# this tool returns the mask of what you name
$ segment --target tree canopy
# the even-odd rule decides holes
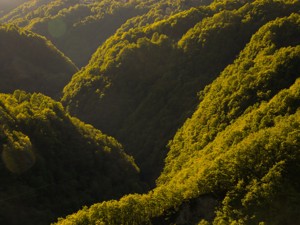
[[[55,98],[58,99],[61,95],[61,90],[70,80],[72,76],[77,70],[76,66],[48,40],[41,36],[13,25],[0,25],[0,92],[5,93],[12,93],[17,89],[21,89],[30,92],[40,92]]]
[[[226,67],[220,75],[205,90],[201,92],[199,105],[193,114],[178,131],[169,145],[170,150],[166,159],[164,170],[157,182],[157,187],[147,194],[126,196],[117,201],[109,201],[93,205],[65,218],[59,220],[57,224],[195,224],[298,224],[300,220],[298,210],[300,205],[299,182],[298,175],[299,171],[300,119],[299,109],[300,99],[300,87],[299,72],[300,52],[299,39],[300,25],[300,14],[291,14],[290,16],[278,18],[266,23],[256,32],[234,62]],[[188,206],[190,214],[185,213]]]
[[[300,206],[300,79],[300,2],[296,0],[128,0],[33,0],[15,4],[16,0],[0,13],[0,63],[0,180],[0,224],[16,225],[23,224],[100,225],[228,225],[296,225],[300,224],[299,210]]]
[[[163,168],[163,161],[167,152],[163,150],[176,131],[192,113],[197,105],[198,98],[197,93],[213,81],[228,64],[233,62],[237,55],[260,27],[269,21],[278,17],[287,16],[300,10],[299,2],[273,1],[233,2],[222,3],[217,3],[187,10],[149,25],[133,28],[127,30],[122,28],[104,43],[96,52],[87,66],[74,75],[71,81],[64,89],[63,103],[67,106],[70,111],[83,120],[94,125],[105,132],[117,138],[123,143],[128,152],[134,156],[148,182],[153,183]]]
[[[112,0],[46,0],[36,0],[32,1],[28,1],[1,17],[0,22],[11,23],[24,27],[45,36],[49,39],[61,50],[74,61],[76,65],[80,67],[85,65],[98,46],[110,36],[124,23],[129,19],[134,18],[138,18],[140,24],[150,23],[184,9],[197,5],[210,3],[212,0],[179,0],[175,1],[163,0],[153,0],[149,1],[135,0],[126,1]]]
[[[59,217],[80,209],[84,205],[88,205],[103,200],[118,198],[127,193],[142,191],[138,178],[139,170],[132,158],[125,153],[121,144],[111,137],[71,116],[66,113],[61,104],[41,94],[30,94],[17,90],[12,95],[6,94],[0,94],[0,150],[1,154],[0,167],[1,186],[0,193],[0,224],[19,224],[21,220],[23,224],[47,224]]]

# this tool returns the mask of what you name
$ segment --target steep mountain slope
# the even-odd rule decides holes
[[[31,92],[41,92],[53,97],[59,98],[62,88],[70,81],[71,77],[77,70],[73,63],[59,51],[48,41],[42,37],[29,31],[26,31],[13,25],[0,25],[0,92],[11,93],[17,89],[22,89]]]
[[[163,166],[163,160],[167,154],[163,150],[176,131],[191,114],[195,108],[198,100],[197,93],[213,80],[231,62],[259,28],[268,21],[280,16],[288,15],[292,12],[299,12],[300,8],[299,2],[273,1],[252,1],[248,3],[244,1],[231,1],[217,2],[207,7],[193,8],[149,25],[129,29],[121,28],[98,49],[88,65],[73,77],[71,82],[65,87],[63,101],[70,111],[83,120],[92,124],[121,141],[125,147],[136,159],[145,180],[151,183],[157,178]],[[129,26],[129,22],[123,26]]]
[[[13,95],[5,94],[0,94],[0,151],[1,155],[0,168],[1,187],[0,192],[0,223],[13,225],[26,224],[48,224],[56,218],[67,214],[79,209],[84,205],[108,199],[118,198],[127,193],[140,191],[138,179],[138,169],[134,163],[132,158],[125,154],[121,145],[113,138],[105,135],[91,126],[83,123],[76,118],[69,116],[64,110],[61,104],[41,94],[27,94],[22,91],[15,91]]]
[[[251,40],[240,53],[238,58],[222,72],[218,78],[202,92],[200,102],[195,112],[178,131],[169,145],[170,149],[164,171],[158,180],[157,187],[145,195],[129,195],[124,197],[119,201],[112,201],[96,204],[64,219],[60,219],[58,224],[133,224],[190,224],[215,224],[248,224],[297,225],[300,221],[298,210],[300,206],[300,183],[298,176],[300,169],[300,41],[300,14],[292,14],[288,17],[278,18],[264,25],[252,36]]]
[[[110,36],[125,22],[132,17],[145,15],[140,23],[149,23],[154,21],[154,20],[190,7],[194,5],[208,4],[212,0],[181,0],[177,1],[159,0],[144,1],[140,0],[123,1],[115,0],[54,0],[50,1],[40,0],[29,1],[4,16],[0,21],[8,23],[13,23],[31,30],[45,36],[49,39],[61,50],[69,57],[80,67],[86,65],[90,57],[102,42],[103,42]]]

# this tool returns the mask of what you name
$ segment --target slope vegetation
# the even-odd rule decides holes
[[[75,74],[70,83],[65,87],[63,101],[70,111],[82,119],[120,140],[126,148],[136,159],[140,167],[145,180],[152,184],[161,171],[166,154],[163,150],[176,131],[192,113],[196,107],[198,99],[197,93],[214,80],[225,67],[234,60],[236,56],[244,47],[254,33],[265,23],[277,17],[288,15],[293,12],[298,12],[300,8],[299,2],[275,1],[217,1],[208,7],[199,7],[190,9],[151,24],[126,30],[133,21],[129,21],[101,46],[93,56],[88,66]]]
[[[298,177],[300,170],[300,66],[300,14],[291,14],[290,16],[278,18],[265,24],[252,36],[250,41],[240,53],[236,60],[225,68],[218,78],[201,93],[199,105],[193,114],[178,131],[169,145],[170,150],[167,157],[164,170],[157,182],[157,187],[147,194],[141,195],[128,195],[117,201],[110,201],[96,204],[58,221],[58,224],[133,224],[195,224],[202,225],[251,224],[294,225],[299,224],[300,220],[298,210],[300,206],[300,183]]]
[[[64,86],[68,83],[72,76],[77,70],[73,63],[59,51],[48,41],[44,38],[38,35],[12,25],[0,25],[0,88],[0,92],[5,93],[11,93],[18,88],[30,92],[40,92],[58,99]]]
[[[6,94],[0,94],[0,151],[1,155],[0,166],[1,187],[0,192],[0,223],[14,225],[21,224],[48,224],[56,218],[80,209],[83,205],[90,204],[103,200],[118,198],[127,193],[140,191],[138,179],[138,169],[134,163],[132,158],[125,154],[121,145],[113,138],[105,135],[91,126],[83,123],[76,118],[69,116],[64,110],[61,104],[41,94],[27,94],[22,91],[15,91],[12,95]]]
[[[51,41],[80,67],[86,65],[90,57],[102,42],[103,42],[110,36],[124,23],[129,19],[142,16],[139,24],[153,22],[154,20],[190,7],[194,5],[207,4],[212,0],[187,0],[182,1],[154,0],[149,1],[135,0],[128,1],[110,0],[55,0],[51,1],[39,0],[34,0],[25,3],[2,17],[0,21],[7,23],[13,23],[31,30],[45,36]]]

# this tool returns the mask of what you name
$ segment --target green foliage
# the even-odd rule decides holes
[[[299,224],[300,190],[298,175],[300,171],[300,78],[300,47],[299,38],[300,14],[291,14],[290,16],[275,19],[262,26],[252,37],[250,41],[232,64],[228,65],[216,80],[201,93],[201,100],[195,112],[178,131],[169,145],[170,150],[167,157],[164,171],[157,182],[157,187],[147,194],[141,195],[129,195],[122,198],[118,201],[109,201],[96,204],[58,221],[57,224],[181,224],[196,224],[191,223],[195,218],[178,223],[184,204],[190,203],[192,208],[192,200],[207,203],[209,198],[217,202],[214,217],[209,219],[199,214],[197,224],[285,224],[292,225]],[[207,207],[207,205],[201,205],[197,207]]]
[[[6,134],[6,137],[7,141],[5,145],[3,145],[2,156],[3,163],[4,163],[7,169],[13,173],[18,174],[22,173],[29,169],[34,165],[35,161],[35,157],[29,137],[20,132],[12,131],[14,132]]]
[[[160,172],[165,157],[165,165],[154,189],[145,194],[140,194],[139,169],[132,158],[124,153],[122,145],[113,138],[69,115],[60,104],[41,94],[27,94],[22,91],[0,95],[0,175],[2,183],[0,194],[0,224],[44,224],[75,211],[84,205],[100,202],[66,217],[58,219],[57,224],[105,224],[110,225],[131,224],[211,224],[215,225],[238,224],[281,224],[294,225],[299,224],[300,192],[299,174],[300,170],[300,39],[300,2],[295,0],[224,0],[206,1],[198,0],[106,1],[37,0],[29,1],[2,17],[2,21],[14,23],[45,35],[80,65],[84,63],[97,46],[113,33],[97,50],[87,66],[74,75],[71,81],[64,89],[63,104],[85,121],[118,138],[135,158],[142,171],[142,178],[151,185]],[[11,25],[1,26],[2,33],[10,33],[9,42],[20,36],[39,40],[34,49],[45,43],[56,54],[57,50],[44,39],[29,32]],[[33,60],[39,64],[44,61],[41,54]],[[170,138],[167,153],[164,149]]]
[[[171,149],[165,170],[171,170],[175,173],[181,167],[174,165],[175,170],[167,168],[174,163],[182,165],[180,153],[182,150],[182,143],[181,139],[187,135],[191,137],[184,144],[188,146],[193,142],[195,137],[202,137],[196,141],[199,149],[200,149],[215,138],[215,136],[227,126],[235,118],[241,115],[250,105],[254,104],[258,101],[267,100],[275,94],[278,90],[289,86],[298,76],[300,68],[298,64],[299,60],[299,46],[295,47],[283,47],[273,42],[274,37],[284,36],[283,30],[290,26],[290,31],[300,34],[299,25],[299,15],[292,15],[288,18],[279,19],[269,23],[260,29],[252,38],[252,40],[241,53],[239,57],[234,64],[227,67],[215,82],[215,84],[207,89],[208,94],[215,95],[207,98],[198,106],[200,107],[195,113],[202,123],[190,123],[192,128],[185,127],[188,132],[182,130],[177,133],[173,141]],[[288,35],[283,39],[286,46],[290,45]],[[225,83],[223,77],[231,77]],[[185,151],[182,156],[189,158]],[[178,159],[173,161],[172,155]],[[197,133],[192,131],[197,129]],[[216,98],[215,94],[219,95]],[[182,158],[183,162],[186,159]]]
[[[140,20],[134,24],[141,26],[163,18],[167,16],[191,7],[210,3],[212,0],[180,0],[176,1],[162,0],[143,1],[141,0],[123,1],[115,0],[88,1],[76,0],[59,0],[49,1],[37,0],[35,1],[28,1],[10,12],[1,18],[0,22],[11,23],[24,27],[45,36],[49,39],[61,50],[69,57],[80,67],[86,65],[90,57],[97,47],[116,31],[119,27],[129,19]]]
[[[214,80],[225,67],[235,59],[237,55],[260,27],[270,20],[296,12],[300,9],[299,3],[290,3],[275,1],[255,1],[251,3],[236,1],[228,1],[190,9],[145,26],[130,26],[130,20],[123,26],[96,51],[89,64],[74,76],[71,81],[64,89],[63,101],[70,111],[83,120],[94,125],[105,132],[117,138],[123,143],[128,152],[134,156],[141,169],[144,179],[153,184],[163,167],[163,161],[167,152],[163,150],[176,131],[192,113],[196,107],[198,102],[197,93]],[[299,34],[295,31],[295,42]]]
[[[12,95],[0,94],[0,144],[1,157],[0,166],[1,187],[0,194],[0,224],[19,224],[20,220],[24,224],[45,224],[54,221],[57,217],[65,215],[79,209],[84,205],[89,205],[95,202],[120,197],[124,194],[131,192],[137,192],[141,190],[138,180],[138,169],[132,158],[124,153],[123,148],[114,138],[108,136],[75,118],[68,115],[64,110],[61,104],[41,94],[27,94],[22,91],[15,91]],[[22,206],[22,210],[18,209]]]
[[[73,63],[60,52],[48,41],[42,37],[29,31],[26,31],[13,25],[0,25],[0,59],[1,63],[0,70],[0,91],[3,93],[12,93],[14,90],[19,89],[25,90],[31,92],[40,92],[56,98],[59,98],[62,89],[70,79],[72,74],[76,72],[77,70]]]

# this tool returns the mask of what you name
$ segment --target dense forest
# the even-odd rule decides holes
[[[102,200],[120,197],[125,193],[141,191],[138,175],[139,170],[131,157],[125,154],[122,145],[113,138],[108,136],[75,118],[68,115],[61,104],[41,94],[27,94],[23,91],[17,90],[12,95],[3,93],[0,97],[0,114],[1,122],[0,131],[2,160],[0,166],[0,171],[2,182],[0,194],[1,198],[0,217],[0,224],[20,224],[20,220],[25,224],[45,224],[49,219],[53,220],[59,215],[65,214],[80,209],[82,205],[94,203],[95,199]]]
[[[14,25],[0,25],[0,46],[1,50],[0,55],[1,66],[0,69],[0,91],[3,93],[12,93],[17,89],[21,89],[30,92],[42,92],[47,95],[57,99],[61,98],[61,90],[70,80],[73,74],[78,70],[74,64],[67,58],[50,42],[43,37],[26,30],[19,28]]]
[[[132,29],[128,32],[122,30],[109,39],[98,49],[87,66],[74,76],[72,80],[64,89],[63,101],[68,107],[71,112],[105,132],[118,138],[135,158],[140,165],[145,179],[151,182],[159,175],[166,153],[162,151],[168,142],[174,135],[176,131],[193,111],[196,107],[198,99],[197,93],[218,76],[221,71],[232,61],[259,27],[278,16],[285,16],[300,9],[300,4],[288,4],[281,2],[273,3],[256,1],[251,4],[243,5],[221,5],[189,10],[153,24]],[[228,10],[219,12],[222,6]]]
[[[17,225],[21,224],[102,225],[227,225],[296,225],[300,224],[300,181],[298,177],[300,170],[300,0],[39,0],[13,0],[0,2],[0,179],[0,224]]]
[[[123,24],[129,19],[143,17],[149,22],[153,22],[158,19],[161,19],[184,9],[201,4],[212,2],[209,0],[190,0],[186,1],[152,0],[148,1],[138,0],[53,0],[34,0],[26,2],[0,18],[0,22],[12,23],[26,28],[45,36],[50,40],[80,67],[86,65],[90,57],[97,47],[109,37]],[[139,24],[144,23],[141,20]]]

